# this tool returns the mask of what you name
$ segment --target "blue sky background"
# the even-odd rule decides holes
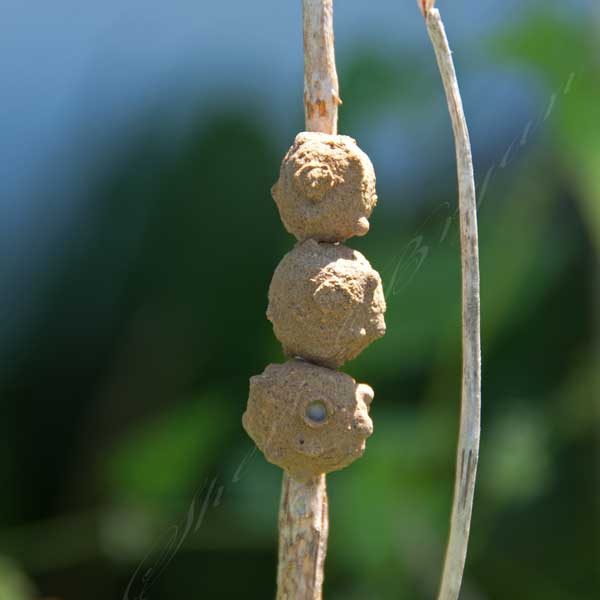
[[[34,301],[63,238],[85,224],[89,184],[95,173],[113,159],[150,114],[159,116],[160,126],[175,140],[188,122],[220,102],[255,102],[270,116],[269,129],[280,137],[283,151],[290,135],[290,106],[301,111],[302,75],[301,0],[281,0],[210,2],[203,0],[129,0],[32,2],[28,0],[4,0],[0,28],[0,77],[2,93],[0,108],[0,292],[5,300],[3,322],[18,326],[27,320],[27,307]],[[447,0],[439,3],[456,54],[476,156],[486,139],[498,139],[507,146],[516,129],[538,114],[548,95],[530,71],[492,70],[486,60],[477,61],[480,41],[502,23],[513,22],[524,3],[518,0]],[[343,98],[345,62],[360,45],[381,48],[390,53],[423,52],[434,65],[421,17],[414,0],[382,0],[370,3],[357,0],[337,0],[335,7],[336,50]],[[382,188],[403,182],[409,195],[410,186],[427,182],[429,145],[439,134],[439,124],[448,118],[438,112],[432,121],[391,110],[369,115],[353,134],[372,156]],[[583,19],[593,0],[528,0],[528,11],[542,4]]]
[[[144,106],[176,96],[171,108],[181,120],[220,90],[239,86],[261,94],[280,120],[283,107],[298,100],[302,82],[301,1],[264,0],[260,2],[233,0],[228,2],[135,0],[94,2],[59,0],[51,3],[5,0],[0,28],[0,73],[2,84],[0,155],[0,179],[3,217],[34,208],[22,204],[42,178],[46,186],[61,163],[73,170],[78,160],[68,150],[79,137],[98,136],[102,141],[119,135],[119,127]],[[407,45],[421,47],[426,43],[420,16],[413,0],[382,0],[372,3],[356,0],[338,0],[335,13],[336,41],[339,63],[359,40],[373,40],[397,49]],[[440,3],[454,45],[468,45],[502,21],[513,19],[519,0],[481,0],[474,2],[455,0]]]

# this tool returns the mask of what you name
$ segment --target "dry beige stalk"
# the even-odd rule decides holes
[[[279,517],[279,562],[277,586],[277,600],[321,600],[328,529],[328,509],[325,474],[320,475],[306,483],[296,482],[284,472]],[[337,135],[338,106],[340,102],[334,50],[333,19],[333,0],[303,0],[304,78],[305,130]]]
[[[425,16],[426,17],[429,11],[429,10],[433,8],[435,4],[435,0],[417,0],[417,3],[424,17]]]
[[[339,95],[339,87],[335,63],[333,21],[333,0],[303,0],[304,78],[304,98],[306,130],[333,134],[337,134],[338,106],[341,102]]]
[[[461,98],[451,53],[439,11],[433,7],[433,0],[423,0],[427,30],[432,42],[445,91],[455,140],[459,195],[462,277],[462,350],[463,354],[461,408],[455,484],[450,530],[438,600],[457,600],[460,591],[468,544],[479,450],[481,399],[480,295],[476,195],[470,141]]]
[[[324,563],[327,549],[328,527],[328,506],[325,475],[321,475],[306,482],[299,482],[284,474],[279,512],[279,542],[277,588],[277,600],[321,600],[324,575]]]

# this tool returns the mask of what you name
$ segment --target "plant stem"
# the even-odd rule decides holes
[[[277,589],[277,600],[321,600],[324,575],[324,564],[326,553],[328,529],[328,511],[326,485],[326,476],[322,475],[307,482],[298,482],[285,473],[283,479],[279,518],[279,547]]]
[[[284,472],[279,516],[279,545],[277,591],[277,600],[321,600],[328,531],[328,507],[325,474],[305,482],[298,482]],[[333,25],[333,0],[302,0],[303,14],[305,130],[337,134],[338,107],[340,103],[338,81],[335,63]]]
[[[428,0],[423,5],[427,29],[433,46],[445,90],[455,141],[458,180],[461,246],[462,286],[462,351],[463,355],[462,378],[461,411],[454,494],[449,536],[438,600],[457,600],[460,591],[467,551],[479,450],[481,399],[480,296],[476,197],[470,141],[461,98],[451,53],[439,11],[432,7],[433,2]]]
[[[338,80],[335,63],[333,23],[333,0],[303,0],[304,80],[304,98],[306,130],[333,134],[337,134],[338,106],[340,104]]]

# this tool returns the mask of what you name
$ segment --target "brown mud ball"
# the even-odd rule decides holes
[[[321,474],[344,468],[362,455],[365,448],[365,441],[372,433],[373,429],[368,410],[374,395],[373,391],[367,384],[357,384],[353,378],[346,374],[317,366],[300,360],[293,360],[283,364],[270,364],[262,374],[251,378],[248,405],[242,419],[244,428],[268,460],[284,469],[296,480],[303,481]]]
[[[300,241],[309,238],[330,242],[343,241],[351,237],[365,235],[369,229],[368,219],[377,201],[375,190],[375,175],[372,163],[366,154],[358,148],[355,140],[347,136],[310,132],[302,132],[296,136],[294,143],[285,156],[281,166],[279,179],[272,189],[272,195],[279,209],[281,219],[286,229]]]
[[[384,314],[386,307],[380,276],[361,253],[339,244],[319,243],[311,239],[299,244],[283,258],[275,271],[269,290],[268,319],[272,322],[275,334],[288,356],[302,358],[334,369],[355,357],[373,341],[385,334]]]

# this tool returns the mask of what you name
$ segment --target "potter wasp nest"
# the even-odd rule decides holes
[[[351,237],[365,235],[369,229],[369,217],[377,201],[375,190],[375,173],[371,162],[366,154],[358,148],[355,140],[347,136],[304,132],[297,135],[294,143],[283,159],[278,182],[272,187],[272,195],[279,209],[280,216],[286,229],[299,240],[310,238],[331,242],[343,241]]]
[[[357,356],[372,342],[385,333],[384,313],[386,306],[380,277],[362,254],[340,244],[350,237],[364,235],[369,229],[368,219],[377,201],[374,170],[370,161],[350,137],[305,132],[298,135],[283,161],[278,182],[273,187],[272,192],[286,229],[301,241],[282,260],[275,272],[270,287],[267,315],[286,354],[293,359],[282,365],[269,365],[262,374],[251,378],[248,406],[243,418],[243,426],[269,461],[282,467],[299,482],[345,467],[363,454],[366,439],[373,431],[368,411],[374,392],[367,384],[357,384],[349,375],[333,370]]]
[[[361,456],[365,448],[365,439],[372,434],[372,423],[367,411],[374,395],[373,391],[368,385],[358,384],[347,374],[321,367],[299,360],[292,360],[282,365],[270,364],[262,374],[251,378],[248,406],[243,416],[244,427],[268,460],[286,470],[291,476],[300,481],[325,473],[341,469]]]
[[[386,306],[380,277],[362,254],[343,245],[327,244],[309,240],[297,246],[283,258],[275,272],[270,287],[267,315],[273,326],[275,334],[288,356],[300,357],[318,364],[334,368],[357,356],[373,341],[385,333],[384,313]]]

